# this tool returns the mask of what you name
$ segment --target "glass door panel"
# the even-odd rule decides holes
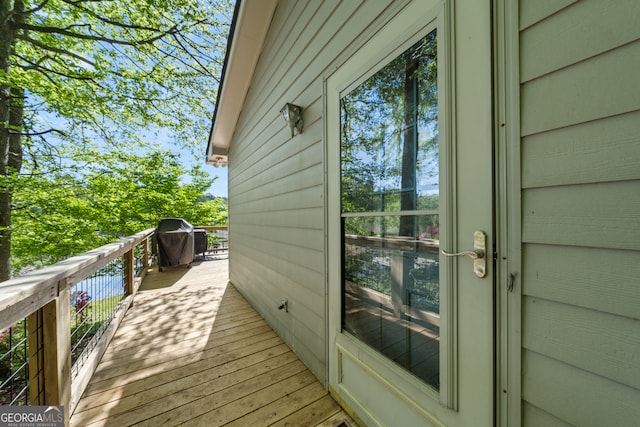
[[[342,329],[374,349],[436,389],[440,386],[440,281],[439,266],[440,222],[437,60],[437,42],[435,29],[340,99],[341,200],[343,271],[342,284]]]
[[[434,388],[439,388],[440,293],[439,286],[439,249],[437,215],[408,217],[417,223],[418,239],[398,235],[401,216],[350,217],[344,218],[344,231],[343,331],[348,332],[384,355]]]

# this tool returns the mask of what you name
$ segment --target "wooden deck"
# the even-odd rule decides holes
[[[356,426],[316,379],[227,280],[227,259],[193,262],[190,270],[183,267],[167,268],[161,273],[154,269],[147,277],[97,369],[71,419],[71,426],[127,426],[131,425],[164,426]]]

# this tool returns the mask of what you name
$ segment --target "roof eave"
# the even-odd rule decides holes
[[[277,0],[238,0],[234,11],[220,83],[207,147],[206,160],[207,164],[213,164],[220,163],[215,159],[223,156],[225,161],[255,68],[258,61],[267,32],[277,4]]]

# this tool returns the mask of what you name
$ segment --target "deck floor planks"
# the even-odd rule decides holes
[[[71,426],[94,426],[163,425],[208,426],[225,425],[338,426],[345,420],[351,427],[356,425],[331,397],[316,379],[235,289],[227,283],[227,260],[195,262],[191,268],[168,268],[161,272],[154,270],[147,277],[120,327],[115,335],[71,419]]]
[[[134,396],[151,389],[165,387],[163,386],[176,387],[171,383],[178,382],[187,382],[194,385],[204,382],[212,375],[224,376],[252,365],[266,361],[289,352],[288,348],[284,343],[246,356],[232,356],[232,361],[221,363],[213,359],[207,359],[202,363],[197,363],[179,367],[180,368],[167,371],[165,375],[156,375],[129,383],[124,386],[115,387],[100,391],[95,391],[90,394],[91,399],[85,399],[76,407],[76,412],[82,411],[130,396]]]
[[[331,396],[326,394],[321,396],[313,402],[298,410],[281,420],[273,424],[274,427],[291,427],[307,425],[316,426],[325,425],[334,427],[344,420],[342,409]],[[337,418],[335,422],[330,422],[333,417]]]
[[[219,393],[221,396],[211,395],[203,399],[204,407],[197,405],[190,405],[188,412],[180,421],[186,425],[201,426],[223,426],[272,402],[281,396],[281,390],[296,390],[315,381],[315,377],[302,365],[293,370],[289,367],[285,367],[275,370],[271,373],[256,377],[243,384],[239,384]],[[173,423],[173,419],[158,418],[163,423],[155,425],[164,425],[166,421]]]
[[[266,404],[258,409],[227,424],[228,427],[240,427],[269,424],[280,420],[308,406],[317,400],[317,396],[323,391],[322,386],[316,381],[314,381],[300,389],[293,392],[285,393],[282,397],[268,404]]]
[[[169,393],[165,390],[152,389],[126,398],[121,402],[113,402],[86,414],[93,418],[82,418],[83,423],[87,426],[96,421],[98,425],[125,426],[143,422],[150,425],[174,425],[187,421],[196,416],[221,403],[230,403],[253,392],[253,387],[259,387],[265,382],[280,380],[290,372],[291,368],[290,364],[295,363],[296,359],[285,355],[251,367],[219,378],[209,378],[204,382],[178,389],[181,384],[169,383]],[[108,409],[109,417],[104,420],[104,409]]]

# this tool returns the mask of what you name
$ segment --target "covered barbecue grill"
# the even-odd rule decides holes
[[[194,227],[182,218],[164,218],[159,221],[156,231],[157,244],[158,248],[158,264],[161,271],[163,266],[190,265],[194,258]]]
[[[201,254],[204,259],[206,259],[206,253],[208,249],[208,240],[207,231],[203,229],[194,229],[194,239],[195,253],[196,255]]]

